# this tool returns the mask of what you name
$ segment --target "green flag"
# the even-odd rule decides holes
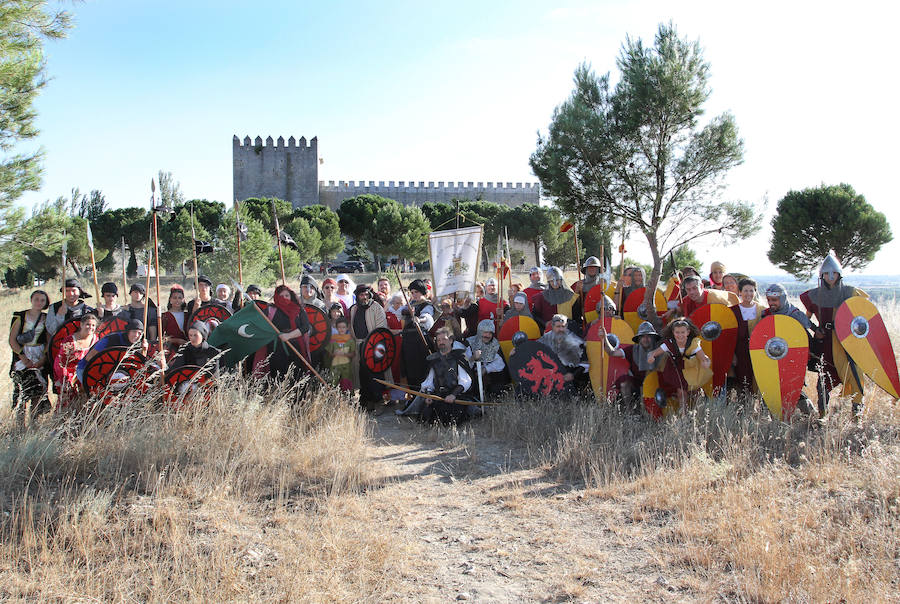
[[[261,348],[277,340],[279,332],[270,325],[255,304],[249,302],[239,311],[215,328],[208,340],[210,345],[227,351],[223,358],[224,364],[228,366],[232,366]]]

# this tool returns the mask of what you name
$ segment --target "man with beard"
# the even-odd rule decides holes
[[[691,275],[684,278],[682,286],[684,289],[685,295],[681,303],[675,308],[667,312],[665,316],[667,320],[675,315],[687,318],[696,310],[701,307],[711,304],[722,304],[728,306],[729,302],[728,291],[706,289],[700,277]]]
[[[465,357],[472,369],[477,372],[479,360],[481,364],[481,370],[485,396],[490,399],[495,397],[508,381],[508,376],[505,363],[500,352],[500,345],[495,336],[495,326],[492,320],[483,320],[478,325],[478,334],[467,339],[467,347],[465,351]]]
[[[428,345],[424,342],[414,322],[418,323],[423,335],[427,333],[434,324],[434,308],[426,298],[427,288],[423,280],[417,279],[410,283],[409,287],[410,307],[405,308],[403,312],[405,321],[402,333],[401,353],[408,383],[412,389],[417,389],[428,373],[428,367],[425,359],[430,352]]]
[[[651,323],[645,321],[640,324],[637,334],[633,338],[633,344],[620,344],[614,348],[607,338],[605,330],[601,327],[599,331],[600,337],[604,339],[607,354],[613,357],[625,358],[629,363],[629,373],[618,378],[615,383],[621,395],[625,408],[633,412],[639,412],[642,401],[642,384],[648,372],[660,369],[663,363],[662,357],[657,358],[655,362],[649,362],[648,355],[658,347],[660,337]]]
[[[542,291],[540,295],[535,298],[532,310],[533,317],[542,328],[549,321],[558,314],[573,318],[573,309],[578,297],[563,281],[563,272],[557,267],[551,267],[547,273],[549,287]]]
[[[542,282],[543,278],[543,271],[537,266],[533,266],[529,272],[530,285],[523,290],[528,300],[528,305],[529,309],[533,307],[535,298],[541,294],[541,292],[547,288],[546,284]]]
[[[89,313],[93,313],[94,309],[86,304],[83,299],[91,296],[82,290],[77,279],[66,279],[64,286],[61,290],[63,294],[63,299],[52,304],[48,311],[45,323],[46,329],[51,336],[55,334],[63,323],[73,318],[77,318]]]
[[[807,337],[810,338],[810,330],[814,328],[805,313],[788,301],[787,292],[783,285],[776,283],[768,286],[765,292],[768,307],[762,314],[763,318],[772,315],[783,315],[791,317],[798,321],[807,332]],[[812,406],[811,402],[805,393],[801,392],[798,404],[798,409],[805,414],[811,414],[812,410]],[[820,404],[824,404],[822,398],[819,398]],[[824,408],[822,408],[821,413],[824,414]]]
[[[552,325],[551,330],[543,334],[537,341],[547,346],[555,352],[564,367],[560,368],[566,382],[566,390],[570,392],[575,389],[573,382],[577,376],[584,373],[581,363],[584,344],[583,340],[570,332],[567,327],[568,319],[565,315],[557,314],[551,318]]]
[[[842,283],[842,268],[837,258],[830,253],[824,260],[820,268],[818,286],[801,294],[800,299],[806,309],[806,317],[815,316],[818,325],[815,329],[811,349],[816,355],[821,357],[821,367],[817,384],[818,406],[820,415],[824,415],[830,397],[830,393],[838,384],[843,384],[842,395],[851,397],[854,414],[858,413],[863,394],[861,372],[850,357],[846,353],[834,333],[834,318],[837,310],[846,299],[855,296],[867,296],[864,291]]]
[[[498,299],[497,286],[497,280],[492,277],[486,281],[485,286],[486,290],[484,296],[478,300],[478,320],[491,319],[498,319],[509,305],[504,299],[502,302]],[[498,304],[502,305],[498,310]]]
[[[441,401],[426,399],[417,396],[403,411],[397,410],[397,415],[406,415],[421,414],[423,421],[438,421],[449,424],[461,422],[468,418],[468,407],[456,403],[464,393],[472,388],[473,381],[467,370],[463,350],[453,347],[452,333],[447,328],[442,328],[437,331],[436,340],[437,351],[427,357],[429,369],[426,377],[418,390],[444,397]]]
[[[349,318],[351,333],[357,344],[358,360],[354,365],[357,371],[361,405],[381,403],[382,387],[373,378],[388,379],[384,374],[374,374],[366,367],[363,357],[363,346],[368,335],[377,328],[387,328],[387,323],[384,310],[379,304],[373,302],[373,293],[370,286],[361,283],[354,291],[356,302],[350,309]]]

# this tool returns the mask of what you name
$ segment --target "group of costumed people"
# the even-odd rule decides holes
[[[456,423],[484,412],[483,402],[496,400],[505,388],[519,388],[511,367],[520,344],[529,339],[547,347],[559,361],[560,391],[573,394],[589,388],[590,364],[584,339],[601,317],[623,317],[622,301],[645,287],[646,276],[640,267],[625,267],[618,284],[607,283],[598,257],[585,260],[582,278],[568,285],[559,267],[547,269],[531,268],[528,286],[510,282],[506,297],[500,296],[496,277],[477,283],[473,292],[435,300],[429,279],[416,279],[396,292],[387,277],[372,284],[355,284],[347,274],[319,281],[303,274],[298,292],[283,284],[275,288],[271,302],[261,302],[262,289],[254,284],[237,293],[200,275],[196,284],[197,295],[188,302],[181,285],[172,285],[161,317],[141,283],[131,285],[128,305],[119,305],[117,285],[108,282],[102,286],[102,303],[93,308],[84,301],[90,297],[75,279],[66,279],[61,300],[52,303],[46,291],[33,291],[30,308],[13,314],[9,338],[12,351],[13,407],[38,411],[50,408],[48,391],[55,391],[58,409],[78,408],[89,398],[82,384],[84,369],[93,356],[110,347],[126,347],[152,360],[161,342],[168,368],[197,367],[214,374],[225,369],[221,362],[224,351],[207,342],[221,321],[252,300],[279,333],[276,340],[246,357],[235,369],[247,376],[276,383],[312,372],[330,379],[346,391],[358,391],[360,402],[370,408],[391,402],[399,403],[396,414]],[[857,410],[863,389],[861,379],[847,380],[846,363],[852,363],[833,336],[835,312],[846,299],[866,294],[843,282],[841,265],[830,254],[820,267],[818,286],[799,296],[805,312],[791,304],[784,286],[772,283],[761,294],[754,279],[727,271],[720,262],[713,263],[706,279],[691,267],[685,267],[674,277],[678,292],[656,316],[639,324],[631,342],[619,341],[599,325],[603,353],[611,359],[626,359],[628,366],[610,385],[609,396],[639,412],[643,382],[654,371],[666,397],[684,406],[700,393],[699,379],[713,362],[700,345],[700,330],[688,317],[707,304],[727,306],[737,320],[737,342],[729,365],[727,385],[717,393],[755,394],[757,388],[749,344],[754,327],[769,314],[794,318],[807,333],[816,361],[819,414],[825,413],[831,391],[841,384]],[[389,332],[395,354],[388,367],[375,371],[365,357],[365,344],[373,333]],[[502,325],[511,320],[537,325],[537,333],[516,332],[507,351],[498,337]],[[81,320],[78,329],[58,342],[53,357],[49,344],[58,330],[73,319]],[[118,329],[104,335],[104,326],[118,318]],[[815,410],[807,399],[799,405],[809,413]],[[592,308],[584,309],[587,300],[599,300]],[[315,326],[309,317],[324,317]]]

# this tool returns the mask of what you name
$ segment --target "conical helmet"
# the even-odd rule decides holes
[[[835,272],[842,276],[842,266],[836,257],[833,253],[829,253],[825,258],[821,266],[819,273],[820,278],[824,273]]]

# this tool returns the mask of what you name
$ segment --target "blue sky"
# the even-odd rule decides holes
[[[673,20],[681,34],[701,41],[712,75],[708,116],[731,110],[746,144],[745,163],[730,174],[724,197],[768,204],[766,224],[778,199],[789,189],[848,181],[888,218],[899,236],[900,216],[894,176],[900,127],[893,117],[897,90],[892,8],[886,3],[760,2],[749,4],[714,2],[234,2],[99,0],[70,5],[77,22],[68,39],[48,45],[49,84],[37,102],[40,145],[46,150],[44,188],[23,198],[25,204],[68,194],[72,187],[102,190],[114,207],[146,203],[150,178],[160,169],[172,171],[188,198],[231,199],[231,136],[319,136],[321,180],[537,181],[527,164],[539,130],[546,130],[554,107],[570,95],[574,68],[586,60],[599,72],[615,71],[615,59],[626,35],[651,40],[659,22]],[[732,269],[761,275],[777,272],[767,261],[768,228],[740,246],[724,247],[711,238],[694,245],[706,263],[721,258]],[[866,272],[895,274],[900,242],[886,246]],[[637,259],[649,260],[637,238],[628,247]]]

